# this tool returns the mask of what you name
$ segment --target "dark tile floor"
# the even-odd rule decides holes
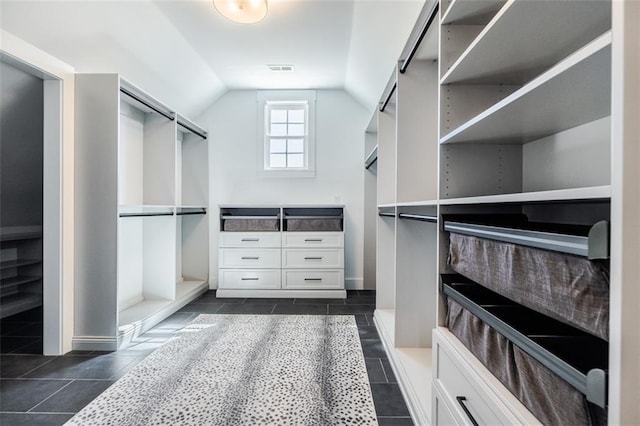
[[[398,425],[412,425],[409,413],[373,322],[373,312],[375,305],[375,291],[348,291],[348,299],[216,299],[214,290],[205,294],[138,338],[133,345],[116,352],[72,352],[63,356],[55,357],[27,354],[10,354],[0,355],[0,425],[6,426],[31,425],[61,425],[132,368],[146,356],[169,339],[199,314],[354,314],[358,326],[366,365],[379,424],[383,426]]]

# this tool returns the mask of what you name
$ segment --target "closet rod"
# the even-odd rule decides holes
[[[594,368],[584,374],[565,361],[541,346],[528,337],[476,303],[460,293],[443,280],[443,292],[458,303],[472,314],[491,327],[526,353],[556,374],[586,396],[587,400],[603,408],[606,408],[606,372],[598,368]]]
[[[377,160],[378,156],[377,157],[378,146],[376,145],[371,152],[367,157],[365,160],[365,169],[369,169]]]
[[[392,84],[391,88],[387,91],[389,92],[382,98],[385,100],[380,103],[379,112],[383,112],[390,101],[397,87],[397,83],[394,78],[393,86]]]
[[[175,214],[172,212],[168,212],[162,213],[158,212],[156,213],[121,213],[120,212],[119,217],[125,218],[130,217],[143,217],[162,216],[172,216]]]
[[[126,95],[140,103],[146,106],[159,114],[172,121],[175,120],[174,114],[168,113],[162,110],[125,88],[121,86],[120,91]]]
[[[393,213],[379,212],[378,215],[384,217],[395,217],[397,216]]]
[[[420,215],[416,214],[401,213],[397,215],[401,219],[405,219],[421,221],[433,223],[437,223],[438,219],[437,216]]]
[[[206,211],[199,211],[195,212],[178,212],[175,214],[179,216],[190,215],[205,215],[206,213]]]
[[[207,138],[207,134],[203,133],[192,127],[178,120],[178,125],[189,131],[194,134],[206,140]]]
[[[405,73],[411,61],[418,50],[420,45],[431,25],[435,19],[438,14],[439,8],[439,2],[435,2],[430,11],[426,17],[420,16],[423,20],[417,37],[415,37],[413,42],[410,47],[408,52],[405,56],[403,50],[401,57],[401,61],[402,65],[398,68],[400,73]]]

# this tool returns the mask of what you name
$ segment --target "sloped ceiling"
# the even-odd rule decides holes
[[[118,72],[126,79],[186,115],[196,116],[228,90],[243,89],[329,88],[346,90],[368,109],[373,111],[425,0],[269,0],[269,13],[261,23],[250,25],[236,24],[225,19],[214,10],[211,0],[50,1],[2,0],[0,4],[0,24],[3,29],[44,50],[75,67],[78,72]],[[293,64],[294,73],[273,73],[267,69],[267,64]]]

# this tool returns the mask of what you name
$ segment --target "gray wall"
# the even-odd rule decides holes
[[[43,80],[33,76],[4,63],[0,63],[0,226],[19,226],[42,225],[43,197]]]

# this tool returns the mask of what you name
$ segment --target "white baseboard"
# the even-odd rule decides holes
[[[74,336],[72,340],[72,349],[81,351],[85,350],[92,351],[96,350],[101,351],[113,351],[117,350],[118,342],[116,337],[88,336]]]
[[[348,290],[363,290],[364,288],[364,279],[362,278],[345,278],[345,288]]]

